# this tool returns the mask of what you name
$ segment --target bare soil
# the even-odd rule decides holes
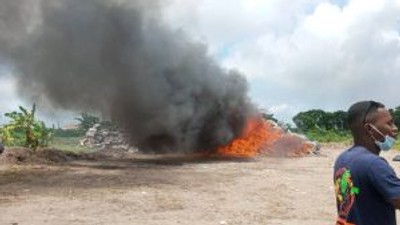
[[[32,154],[21,161],[6,151],[0,158],[0,224],[15,225],[124,225],[128,224],[165,225],[181,224],[202,225],[208,224],[293,225],[310,225],[333,224],[336,216],[334,195],[331,178],[334,159],[343,150],[333,146],[323,148],[320,156],[309,156],[298,158],[283,158],[259,157],[252,159],[214,158],[206,158],[199,156],[178,156],[174,155],[160,156],[110,152],[94,154],[83,157],[73,155],[59,155],[55,158],[51,153],[41,154],[42,160],[31,160]],[[397,171],[400,166],[400,162],[392,162],[391,159],[396,152],[394,151],[385,155]],[[22,155],[31,153],[24,153],[20,149]]]

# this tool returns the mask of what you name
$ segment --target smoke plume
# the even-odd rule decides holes
[[[70,110],[99,112],[103,117],[113,119],[130,134],[130,142],[144,151],[162,152],[169,151],[208,151],[227,143],[239,134],[252,109],[247,96],[247,82],[239,73],[224,70],[208,57],[206,47],[190,41],[184,34],[170,29],[162,23],[158,13],[160,5],[154,2],[150,4],[145,1],[77,0],[0,0],[0,60],[12,65],[17,78],[20,93],[32,101],[46,102],[56,107]]]

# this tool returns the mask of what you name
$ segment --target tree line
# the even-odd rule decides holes
[[[323,110],[317,109],[313,109],[307,111],[298,113],[293,117],[293,121],[299,131],[306,132],[312,130],[330,130],[337,131],[341,132],[350,130],[347,121],[347,112],[340,110],[332,112],[328,112]],[[397,127],[400,127],[400,106],[389,110]]]
[[[1,141],[8,145],[26,146],[35,149],[38,147],[43,147],[48,145],[53,136],[62,137],[70,137],[83,136],[87,130],[95,124],[99,124],[102,127],[111,130],[116,130],[118,125],[113,121],[103,121],[98,117],[85,113],[81,113],[80,117],[74,119],[80,123],[78,129],[68,130],[58,129],[46,127],[44,122],[36,119],[36,105],[34,104],[31,110],[20,106],[19,111],[15,111],[3,114],[9,119],[8,123],[0,127],[0,135]],[[351,139],[349,128],[347,121],[347,112],[340,110],[332,112],[326,111],[319,109],[312,109],[296,114],[292,119],[296,127],[294,127],[290,124],[283,123],[274,117],[274,115],[264,112],[262,113],[264,118],[275,122],[286,130],[306,135],[309,139],[324,142],[334,142],[347,140]],[[389,110],[396,125],[400,128],[400,106]]]
[[[311,110],[300,112],[295,115],[292,119],[295,126],[281,122],[276,119],[273,114],[263,113],[263,118],[277,122],[281,126],[290,131],[298,133],[302,133],[312,140],[324,142],[332,142],[350,140],[351,138],[349,130],[349,126],[347,120],[347,112],[342,110],[333,111],[333,112],[326,111],[319,109],[311,109]],[[400,127],[400,106],[389,110],[397,127]]]

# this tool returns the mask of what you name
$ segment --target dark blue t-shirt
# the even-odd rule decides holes
[[[388,201],[395,198],[400,198],[400,180],[385,159],[374,154],[363,147],[359,146],[355,146],[344,152],[337,158],[334,169],[334,180],[336,197],[338,214],[338,220],[337,224],[376,225],[396,225],[395,207]]]

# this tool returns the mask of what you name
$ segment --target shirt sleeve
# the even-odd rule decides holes
[[[379,193],[387,200],[395,199],[396,198],[400,198],[400,180],[391,166],[383,158],[379,158],[372,161],[371,166],[370,164],[368,175],[370,179],[372,184]]]

